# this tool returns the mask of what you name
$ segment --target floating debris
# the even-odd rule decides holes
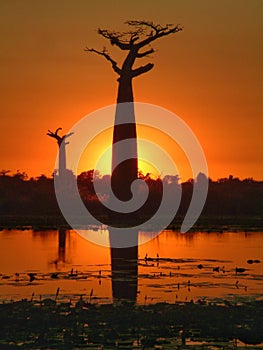
[[[236,273],[242,273],[246,271],[246,269],[244,268],[240,268],[236,267],[235,270]]]
[[[36,278],[35,279],[36,274],[34,273],[28,273],[29,279],[30,277],[30,282],[33,282]]]

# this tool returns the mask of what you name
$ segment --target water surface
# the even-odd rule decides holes
[[[74,231],[39,231],[27,230],[23,231],[11,230],[2,230],[0,234],[0,300],[15,300],[23,298],[34,298],[55,297],[56,292],[59,287],[58,300],[77,300],[81,294],[87,299],[91,297],[94,302],[105,303],[112,301],[112,275],[114,278],[115,288],[122,288],[126,285],[127,289],[137,287],[137,302],[143,304],[161,302],[178,302],[212,300],[225,299],[223,300],[261,299],[263,286],[263,232],[246,233],[242,232],[206,233],[192,233],[182,234],[171,231],[165,231],[155,238],[147,243],[138,246],[138,261],[133,259],[130,263],[136,266],[131,275],[130,270],[119,275],[112,274],[111,267],[111,252],[109,248],[96,245],[84,239]],[[108,239],[108,230],[97,230],[91,233],[101,235],[102,239]],[[141,232],[139,236],[139,241],[148,236],[153,234]]]

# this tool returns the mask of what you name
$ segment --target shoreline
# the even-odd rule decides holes
[[[209,217],[201,216],[194,225],[189,232],[217,232],[221,233],[226,232],[258,232],[263,231],[263,218],[260,216],[213,216]],[[0,231],[13,229],[20,230],[32,230],[36,231],[43,230],[52,230],[63,229],[68,230],[72,229],[62,216],[25,215],[0,215]],[[184,217],[178,217],[170,223],[166,229],[179,232]],[[145,231],[155,231],[154,227],[149,227],[145,226]],[[99,226],[91,222],[90,224],[90,228],[95,227]],[[101,226],[108,226],[103,224],[103,217],[97,219],[102,222]],[[110,224],[114,227],[114,221]]]

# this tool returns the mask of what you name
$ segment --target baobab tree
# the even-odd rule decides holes
[[[59,164],[58,166],[59,176],[64,175],[65,175],[66,171],[66,153],[65,146],[69,143],[64,140],[69,137],[73,134],[73,132],[60,136],[58,134],[59,130],[62,130],[62,128],[57,128],[55,132],[53,132],[49,130],[48,131],[47,135],[51,137],[56,139],[59,149]]]
[[[118,76],[118,90],[113,139],[112,166],[112,187],[113,191],[118,198],[125,201],[130,199],[132,195],[130,189],[131,183],[138,177],[137,142],[136,128],[133,104],[134,99],[133,94],[132,82],[134,78],[148,72],[154,67],[153,63],[148,63],[135,68],[134,65],[137,59],[148,57],[156,51],[149,45],[158,39],[179,32],[183,28],[179,25],[167,24],[164,26],[148,21],[140,21],[134,20],[125,22],[132,29],[126,32],[118,32],[105,29],[98,29],[98,34],[109,41],[111,45],[116,47],[127,54],[121,66],[112,58],[105,47],[100,51],[93,48],[86,48],[85,50],[99,55],[105,58],[111,65],[113,70]],[[113,147],[117,142],[129,139],[134,139],[129,144],[129,148],[126,156],[127,160],[115,168],[119,161],[119,152]],[[130,103],[124,105],[122,103]]]

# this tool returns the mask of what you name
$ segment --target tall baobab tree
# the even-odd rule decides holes
[[[113,191],[118,198],[125,201],[130,199],[132,195],[130,188],[131,183],[137,178],[138,170],[136,128],[134,110],[132,102],[134,102],[132,84],[132,79],[150,71],[155,66],[151,63],[134,68],[135,60],[147,57],[156,51],[149,45],[157,39],[176,33],[183,29],[180,25],[167,24],[164,26],[148,21],[140,21],[134,20],[125,23],[132,29],[126,32],[117,32],[104,29],[98,29],[98,34],[108,40],[112,46],[115,46],[121,50],[126,52],[127,54],[121,66],[112,58],[105,47],[100,51],[93,48],[85,48],[86,51],[95,53],[105,58],[111,65],[113,70],[118,76],[118,87],[117,104],[113,137],[112,171],[119,162],[119,152],[114,148],[114,144],[120,141],[128,139],[133,139],[127,152],[127,160],[119,165],[112,173],[112,187]],[[121,105],[126,102],[130,102],[130,105]],[[123,124],[126,120],[127,123]]]
[[[62,128],[58,128],[55,132],[53,132],[49,130],[48,131],[47,135],[51,137],[56,139],[59,149],[59,163],[58,167],[59,175],[60,176],[66,173],[66,152],[65,147],[68,142],[65,142],[65,139],[69,137],[74,133],[72,131],[71,133],[61,136],[58,135],[59,130],[62,130]]]

